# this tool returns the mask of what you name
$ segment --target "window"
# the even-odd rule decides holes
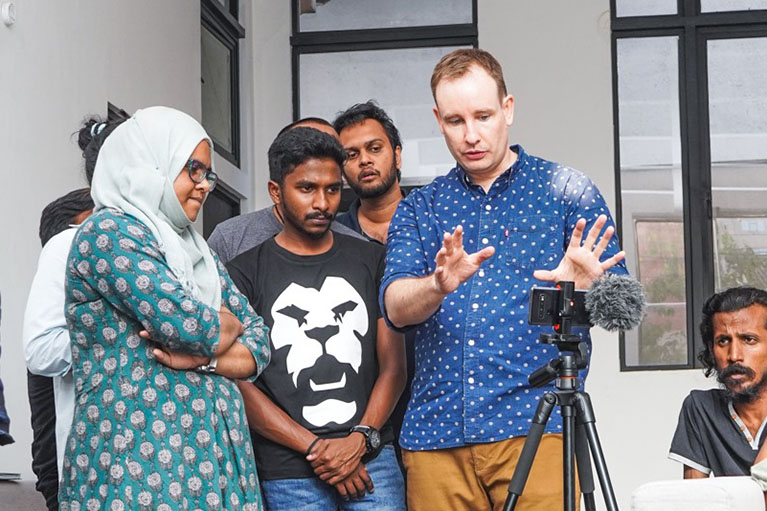
[[[431,112],[433,104],[429,83],[433,67],[443,55],[457,48],[477,46],[476,0],[442,0],[434,10],[434,2],[427,0],[391,0],[385,3],[373,0],[294,0],[292,48],[293,68],[293,99],[294,119],[309,116],[318,116],[332,121],[336,114],[354,104],[373,99],[388,113],[400,131],[403,141],[401,185],[408,186],[424,184],[454,165],[454,160],[448,151]]]
[[[216,187],[208,196],[205,202],[203,220],[203,236],[207,240],[217,225],[222,222],[230,218],[240,215],[241,211],[241,202],[242,196],[232,189],[223,183],[219,181]]]
[[[215,151],[238,168],[240,164],[240,125],[239,102],[239,60],[238,41],[245,36],[245,29],[237,22],[238,10],[238,0],[201,0],[201,73],[202,123],[214,142]]]
[[[612,0],[616,175],[619,226],[630,269],[644,285],[648,302],[648,314],[640,328],[621,337],[621,366],[624,370],[693,367],[702,342],[699,335],[700,310],[707,296],[738,284],[767,288],[767,56],[767,0]]]

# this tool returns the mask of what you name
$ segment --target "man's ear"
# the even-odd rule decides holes
[[[397,170],[401,170],[401,146],[396,146],[394,152],[395,165]]]
[[[502,107],[506,123],[507,126],[511,126],[513,122],[514,114],[514,98],[512,95],[508,95],[503,98],[502,103]]]
[[[435,105],[433,108],[433,112],[437,121],[439,127],[442,134],[444,135],[444,130],[442,120],[437,106]]]
[[[270,180],[268,183],[268,192],[270,197],[275,205],[281,205],[281,187],[276,181]]]

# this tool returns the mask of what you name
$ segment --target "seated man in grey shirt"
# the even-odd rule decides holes
[[[218,255],[222,262],[226,264],[240,254],[259,245],[264,241],[272,237],[282,230],[282,215],[276,206],[270,206],[259,210],[231,218],[217,225],[207,241],[209,245]],[[295,127],[310,127],[329,134],[338,139],[338,135],[331,125],[324,119],[313,117],[309,117],[294,122],[286,126],[279,132],[278,136]],[[331,229],[336,232],[358,238],[363,236],[335,221],[331,224]]]
[[[679,422],[670,449],[669,457],[684,464],[684,478],[702,478],[710,475],[721,476],[748,475],[764,439],[764,431],[767,420],[767,292],[757,288],[732,288],[712,296],[704,305],[701,326],[704,348],[699,356],[707,376],[715,373],[721,388],[704,391],[694,389],[685,400],[680,413]]]

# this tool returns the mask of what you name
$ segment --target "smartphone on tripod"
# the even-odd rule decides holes
[[[533,286],[530,293],[528,323],[531,325],[554,326],[560,323],[561,300],[563,299],[561,289],[557,288]],[[590,322],[590,317],[585,305],[586,290],[575,290],[573,297],[573,316],[572,327],[589,327],[593,326]]]

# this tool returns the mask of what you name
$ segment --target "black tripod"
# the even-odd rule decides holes
[[[550,361],[547,365],[536,370],[527,380],[535,387],[542,387],[554,381],[556,390],[545,393],[538,405],[525,443],[509,486],[509,493],[504,506],[504,511],[512,511],[523,491],[546,425],[555,406],[560,405],[563,427],[564,511],[575,511],[575,470],[574,463],[577,459],[579,480],[587,511],[595,511],[594,484],[589,449],[593,458],[608,511],[619,511],[596,429],[594,412],[588,394],[579,390],[578,370],[587,367],[587,346],[577,335],[571,335],[572,320],[574,315],[574,282],[561,282],[556,285],[560,289],[559,300],[558,324],[554,326],[556,334],[540,334],[541,342],[556,345],[559,351],[559,357]]]

